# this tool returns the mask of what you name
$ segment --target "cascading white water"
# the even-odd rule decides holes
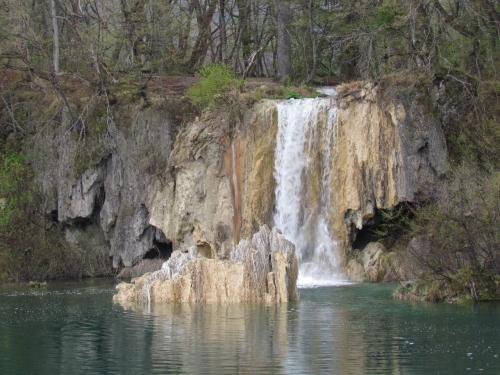
[[[275,161],[275,177],[277,184],[275,193],[276,203],[275,224],[290,241],[294,242],[299,262],[299,286],[309,286],[330,285],[343,283],[340,270],[336,243],[332,238],[329,228],[330,190],[331,151],[335,141],[335,121],[336,111],[335,102],[331,97],[282,101],[277,104],[278,116],[278,128]],[[333,91],[322,91],[328,95]]]

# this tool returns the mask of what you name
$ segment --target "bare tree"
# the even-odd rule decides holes
[[[317,57],[316,46],[316,39],[314,33],[314,0],[308,0],[308,13],[309,35],[311,45],[310,58],[311,59],[309,68],[308,77],[307,76],[308,81],[312,81],[316,74]]]
[[[238,10],[239,22],[239,30],[240,40],[242,51],[242,55],[245,69],[248,64],[251,56],[252,50],[252,40],[250,4],[250,0],[236,0]]]
[[[211,40],[212,33],[211,32],[211,24],[217,5],[217,0],[208,0],[204,2],[200,0],[191,0],[195,11],[198,29],[198,33],[188,65],[189,69],[194,69],[200,66],[203,62],[206,56]]]
[[[289,27],[291,19],[291,13],[290,2],[287,0],[275,0],[276,11],[277,33],[277,76],[281,82],[285,82],[290,77],[291,67],[291,41],[289,31]]]
[[[219,20],[220,26],[219,24],[220,32],[219,30],[220,38],[219,57],[219,61],[225,62],[226,56],[227,41],[226,20],[226,13],[225,15],[226,7],[226,0],[219,0]]]
[[[55,0],[50,0],[50,10],[52,26],[53,34],[53,62],[54,74],[59,74],[60,70],[60,49],[59,30],[57,17],[57,13]]]

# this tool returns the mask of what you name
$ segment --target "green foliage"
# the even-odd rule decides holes
[[[290,88],[285,88],[285,90],[284,95],[286,99],[298,99],[302,97],[299,92],[296,91]]]
[[[42,281],[47,280],[105,276],[110,274],[111,266],[109,256],[92,251],[87,251],[71,246],[64,242],[64,232],[58,227],[39,227],[44,222],[38,221],[36,225],[25,220],[17,224],[23,226],[16,228],[9,233],[1,233],[0,238],[0,283],[6,282]]]
[[[455,35],[453,39],[446,40],[441,43],[439,47],[438,62],[441,66],[458,71],[462,72],[466,70],[467,60],[470,55],[470,50],[473,42],[459,35]]]
[[[384,4],[376,8],[375,19],[374,23],[378,26],[388,25],[392,23],[395,19],[399,12],[398,13],[398,8],[392,5]]]
[[[379,241],[384,243],[385,247],[390,247],[403,235],[407,234],[410,229],[412,220],[414,214],[413,209],[409,203],[402,203],[392,209],[381,209],[377,211],[376,220],[376,224],[370,229],[371,235]]]
[[[500,117],[500,104],[498,97],[500,90],[498,86],[500,81],[493,79],[464,85],[458,82],[452,82],[447,84],[447,95],[451,103],[459,109],[458,114],[445,124],[444,129],[451,160],[455,165],[464,162],[477,164],[481,169],[494,170],[500,168],[500,149],[498,145],[500,141],[500,129],[498,125]],[[472,89],[477,92],[472,93]]]
[[[303,84],[301,85],[285,85],[282,98],[289,99],[312,98],[320,96],[320,94],[313,88],[307,85]]]
[[[14,152],[10,152],[0,158],[0,226],[9,226],[13,224],[18,217],[22,215],[26,206],[30,204],[32,197],[31,186],[25,182],[30,180],[32,173],[31,169],[27,164],[27,159],[24,155]]]
[[[500,171],[489,173],[481,172],[476,166],[464,165],[455,170],[449,184],[446,195],[437,203],[424,206],[416,211],[416,218],[412,225],[412,235],[427,239],[429,246],[412,249],[412,254],[428,273],[430,280],[438,280],[444,283],[458,295],[468,295],[473,301],[496,299],[500,299],[500,288],[498,277],[500,273],[500,234],[498,230],[500,219]]]
[[[0,282],[43,280],[59,278],[72,278],[85,276],[106,274],[111,268],[108,257],[103,254],[88,252],[69,246],[64,241],[63,228],[50,221],[40,210],[42,203],[33,184],[33,172],[26,155],[16,152],[7,152],[0,156]]]
[[[236,75],[232,69],[225,65],[219,64],[212,64],[200,70],[199,74],[201,78],[199,82],[198,82],[188,89],[187,94],[195,105],[203,108],[224,102],[225,97],[232,91],[237,92],[243,87],[243,80],[238,79]]]
[[[421,279],[407,283],[403,283],[394,291],[393,296],[395,298],[404,300],[433,302],[433,303],[446,301],[451,302],[463,302],[466,298],[466,296],[457,294],[457,291],[451,288],[450,285],[440,280],[435,280]]]

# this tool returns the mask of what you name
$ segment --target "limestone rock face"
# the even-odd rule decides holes
[[[225,114],[220,114],[215,117],[203,117],[184,127],[179,134],[169,159],[168,173],[156,187],[150,204],[151,210],[150,223],[164,232],[167,238],[171,239],[175,248],[195,246],[209,258],[226,258],[233,247],[242,238],[248,238],[264,224],[270,224],[274,201],[274,153],[277,129],[275,104],[271,101],[263,101],[246,114],[241,124],[234,123]]]
[[[286,302],[297,299],[296,281],[298,276],[298,266],[297,259],[295,255],[295,246],[290,242],[275,228],[272,231],[265,225],[260,228],[260,231],[253,235],[251,240],[242,240],[232,252],[230,256],[231,261],[244,264],[244,276],[246,295],[246,300],[265,300],[269,302]]]
[[[165,259],[158,258],[156,259],[143,259],[135,265],[131,267],[126,267],[120,271],[120,272],[117,276],[118,279],[130,279],[134,278],[139,277],[147,273],[157,271],[161,269]]]
[[[69,130],[73,124],[67,114],[63,114],[61,126],[57,129],[41,129],[33,141],[36,154],[41,156],[35,159],[36,178],[45,199],[44,209],[55,220],[65,225],[68,232],[66,236],[69,242],[85,251],[97,248],[113,257],[113,265],[131,266],[139,261],[147,251],[154,247],[154,242],[158,235],[157,230],[149,224],[149,212],[147,208],[148,194],[158,172],[165,168],[174,141],[176,129],[169,113],[164,111],[131,109],[127,120],[117,120],[108,124],[106,142],[110,152],[86,166],[81,174],[75,168],[91,150],[79,149],[81,141]],[[85,235],[91,226],[94,233],[98,227],[100,232],[95,239]],[[97,247],[95,243],[98,239],[99,243]]]
[[[356,258],[350,260],[346,268],[346,273],[350,280],[361,282],[364,281],[381,281],[384,277],[384,270],[382,258],[383,255],[386,250],[382,244],[377,242],[371,242],[358,255]]]
[[[447,151],[443,132],[439,124],[419,101],[406,94],[387,94],[372,84],[366,84],[361,89],[338,94],[337,102],[338,110],[337,115],[336,140],[333,149],[332,174],[331,172],[332,196],[331,219],[333,232],[347,251],[355,237],[356,231],[360,229],[374,217],[376,210],[392,208],[402,202],[413,202],[430,198],[439,195],[446,170]]]
[[[101,194],[101,190],[104,178],[105,171],[102,165],[99,165],[94,168],[85,171],[79,179],[74,183],[70,184],[66,184],[64,179],[60,180],[58,186],[59,195],[58,196],[58,206],[59,220],[65,222],[75,220],[88,218],[92,215],[95,206]]]
[[[408,280],[416,278],[421,272],[420,268],[411,257],[408,247],[404,244],[399,244],[395,245],[393,251],[388,251],[383,244],[376,242],[370,242],[361,250],[354,250],[354,256],[348,262],[345,269],[346,274],[350,280],[358,282],[390,282],[402,280]]]
[[[198,119],[184,127],[179,134],[170,156],[167,173],[152,190],[151,211],[150,223],[161,230],[173,243],[175,248],[179,248],[195,246],[209,257],[224,257],[233,246],[233,226],[234,204],[231,179],[231,165],[225,165],[232,162],[224,160],[224,154],[230,145],[228,134],[230,125],[223,116],[219,118],[208,118]]]
[[[200,256],[194,247],[186,252],[176,251],[164,265],[161,270],[135,279],[130,283],[122,283],[117,286],[117,293],[114,297],[114,302],[127,303],[147,302],[152,303],[222,303],[255,302],[280,303],[297,300],[298,296],[296,285],[298,267],[294,245],[288,241],[276,229],[270,230],[267,226],[263,226],[250,240],[243,240],[230,254],[229,260],[210,259]]]
[[[275,103],[271,101],[262,101],[251,112],[245,122],[245,129],[239,134],[237,141],[243,153],[239,159],[239,181],[241,205],[241,230],[238,238],[248,238],[264,224],[271,224],[275,195],[275,186],[274,171],[277,130],[277,112]]]
[[[67,113],[63,114],[62,124],[59,129],[42,128],[34,141],[37,155],[36,164],[38,186],[41,186],[45,212],[68,228],[70,243],[85,251],[95,245],[95,240],[90,241],[85,235],[88,226],[100,231],[98,248],[113,257],[113,266],[131,267],[139,263],[147,252],[156,246],[158,242],[172,244],[174,250],[194,246],[208,258],[225,258],[241,237],[248,238],[263,224],[270,222],[274,198],[274,183],[273,174],[276,128],[274,104],[266,102],[257,105],[257,110],[248,110],[242,123],[232,119],[225,113],[209,114],[180,126],[167,110],[151,109],[144,110],[131,108],[127,119],[108,124],[106,141],[109,152],[85,166],[84,172],[74,171],[81,155],[79,140],[67,130],[73,125]]]
[[[112,256],[114,267],[131,267],[139,263],[148,251],[162,244],[171,245],[174,250],[195,247],[198,253],[207,259],[200,259],[198,267],[217,267],[235,255],[232,251],[241,239],[249,239],[263,224],[272,225],[276,184],[274,176],[276,142],[278,123],[276,101],[264,99],[237,119],[224,112],[206,113],[199,118],[181,125],[169,109],[131,109],[127,120],[116,120],[105,127],[109,151],[76,174],[74,170],[75,155],[79,155],[79,140],[67,130],[73,126],[66,113],[59,129],[40,128],[34,141],[36,158],[34,167],[44,200],[44,210],[66,228],[68,242],[84,250],[97,249]],[[349,253],[360,229],[370,224],[379,209],[392,208],[402,202],[412,202],[437,196],[443,180],[446,160],[446,147],[440,126],[421,102],[404,93],[391,94],[371,84],[364,84],[358,89],[340,90],[337,99],[337,115],[329,165],[317,163],[305,173],[304,178],[311,187],[304,196],[312,207],[319,207],[318,188],[323,168],[330,168],[328,228],[345,255]],[[312,144],[311,150],[319,154],[326,144]],[[278,264],[280,259],[271,257],[271,262]],[[91,240],[86,233],[95,233]],[[258,288],[260,294],[264,288],[261,284]],[[308,154],[318,160],[319,155]]]

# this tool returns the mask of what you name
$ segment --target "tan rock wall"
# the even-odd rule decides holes
[[[230,125],[225,117],[219,118],[203,118],[185,126],[177,137],[174,148],[170,156],[167,174],[152,190],[151,200],[149,204],[151,216],[150,221],[152,225],[159,228],[164,232],[166,237],[172,241],[175,249],[182,247],[196,246],[203,249],[211,257],[223,256],[233,247],[233,224],[234,206],[231,182],[231,177],[225,173],[224,154],[228,146],[228,136]]]
[[[398,97],[386,95],[371,84],[367,84],[359,90],[339,96],[337,100],[338,105],[336,138],[333,150],[331,181],[332,186],[331,209],[331,219],[333,231],[345,250],[348,250],[356,232],[372,219],[376,209],[392,208],[401,202],[413,202],[420,199],[426,199],[438,193],[446,170],[446,146],[443,134],[439,125],[422,105],[408,97]]]
[[[277,127],[277,113],[275,105],[272,101],[264,101],[257,105],[254,111],[247,117],[245,127],[238,137],[244,151],[241,160],[242,180],[239,185],[241,189],[241,226],[241,238],[249,238],[262,224],[271,224],[275,195],[275,189],[274,168]]]
[[[161,229],[173,243],[175,248],[194,246],[209,248],[213,257],[227,258],[229,250],[243,238],[248,238],[263,224],[271,224],[271,217],[274,201],[274,152],[277,128],[275,105],[270,101],[264,101],[247,113],[242,124],[230,123],[227,117],[223,115],[213,118],[205,117],[185,126],[178,136],[169,160],[168,172],[152,190],[150,202],[151,224]]]
[[[151,199],[147,206],[151,213],[151,224],[163,230],[167,238],[173,242],[175,249],[188,246],[197,246],[212,258],[227,258],[231,250],[240,239],[247,239],[263,224],[272,225],[275,194],[274,164],[278,122],[275,101],[264,100],[246,113],[242,122],[232,122],[221,112],[214,117],[204,117],[184,126],[178,135],[169,159],[168,171],[158,184],[151,188]],[[446,169],[446,145],[439,124],[419,101],[407,93],[398,94],[398,88],[391,94],[370,83],[342,91],[336,99],[338,108],[331,162],[330,228],[344,254],[349,251],[358,230],[370,222],[378,209],[392,208],[401,202],[413,202],[435,196],[443,180]],[[320,162],[305,172],[310,183],[305,198],[308,202],[319,201]],[[316,155],[324,145],[320,145],[307,153],[316,160],[321,159]]]

